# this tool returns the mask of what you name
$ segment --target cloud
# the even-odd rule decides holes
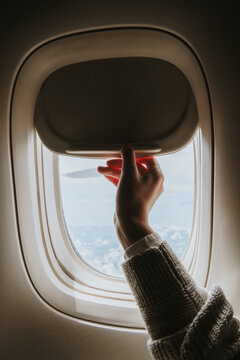
[[[78,226],[71,230],[72,241],[78,252],[85,262],[98,271],[107,275],[117,277],[124,278],[124,275],[121,266],[124,259],[124,252],[117,238],[113,228],[109,226],[97,226],[92,225],[88,226]],[[159,225],[157,231],[163,239],[167,241],[180,259],[183,254],[187,245],[191,229],[186,227],[173,225],[171,226],[166,226],[160,227]]]

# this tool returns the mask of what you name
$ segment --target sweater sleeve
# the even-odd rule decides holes
[[[239,321],[234,317],[232,308],[226,299],[220,287],[215,286],[209,294],[205,289],[199,288],[183,266],[167,242],[163,241],[159,246],[148,249],[141,254],[132,257],[124,262],[122,266],[127,279],[140,310],[150,336],[148,347],[154,359],[175,360],[216,360],[238,359],[237,354],[240,350],[240,340]]]

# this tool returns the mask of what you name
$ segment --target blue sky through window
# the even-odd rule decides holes
[[[98,165],[105,165],[106,160],[80,158],[64,156],[59,156],[59,171],[63,213],[68,233],[74,248],[84,261],[97,270],[108,275],[119,277],[123,277],[121,266],[123,258],[123,251],[116,235],[113,222],[116,188],[96,171]],[[187,147],[176,153],[157,157],[165,176],[164,192],[154,206],[150,214],[149,220],[151,227],[161,235],[163,239],[167,240],[179,257],[183,255],[187,245],[192,226],[194,198],[194,161],[193,146],[191,142]],[[65,176],[72,172],[76,175]],[[78,171],[81,177],[73,178],[72,176],[79,176]]]

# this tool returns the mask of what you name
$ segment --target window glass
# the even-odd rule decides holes
[[[59,156],[59,165],[60,187],[62,203],[62,209],[69,238],[73,248],[81,259],[95,269],[110,276],[123,277],[121,266],[123,259],[123,251],[114,229],[113,219],[116,187],[96,171],[99,165],[105,166],[106,160],[78,158],[67,156]],[[149,220],[151,227],[160,234],[163,239],[168,241],[180,259],[187,246],[192,226],[194,198],[194,162],[193,143],[190,143],[187,147],[176,153],[157,157],[165,176],[164,192],[158,200],[152,209]]]

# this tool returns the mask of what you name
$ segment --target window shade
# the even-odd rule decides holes
[[[81,62],[63,67],[54,72],[44,81],[39,92],[36,104],[35,117],[35,125],[40,137],[45,145],[51,150],[57,153],[97,157],[120,156],[119,150],[124,142],[132,144],[140,156],[150,155],[175,151],[183,147],[194,135],[198,122],[197,108],[191,87],[182,72],[175,66],[166,61],[153,58],[128,58],[124,57]]]

